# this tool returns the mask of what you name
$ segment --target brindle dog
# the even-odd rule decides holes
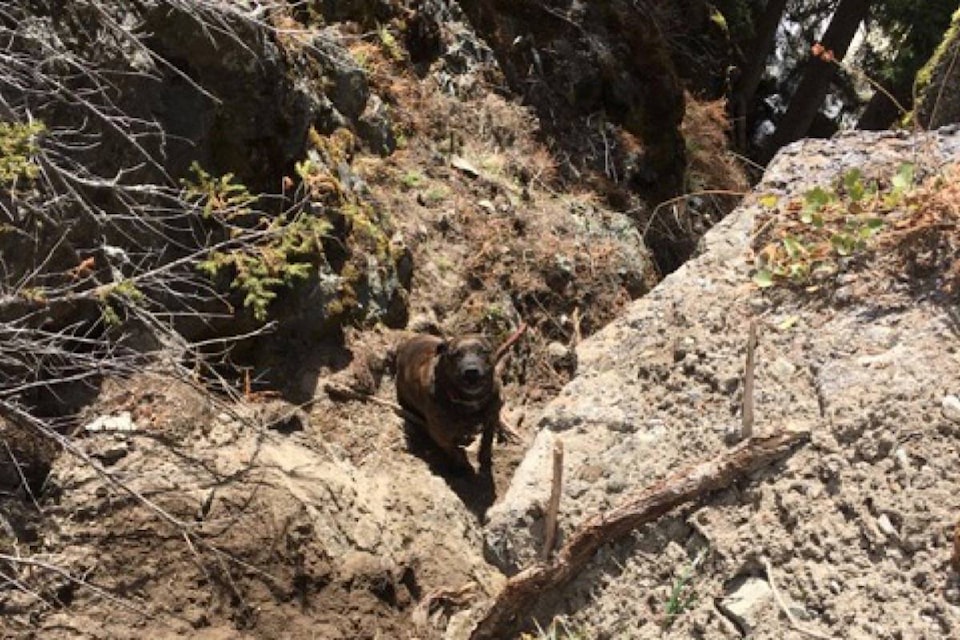
[[[479,455],[480,470],[489,473],[492,454],[492,441],[498,425],[502,403],[499,384],[496,379],[494,350],[486,339],[478,335],[469,335],[447,340],[431,335],[417,335],[398,345],[396,361],[396,381],[398,400],[402,407],[423,418],[428,436],[461,468],[472,469],[463,447],[471,442],[478,432],[482,433]]]

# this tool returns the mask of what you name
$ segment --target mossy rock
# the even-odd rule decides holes
[[[912,117],[916,119],[922,127],[929,129],[960,122],[960,94],[956,91],[960,78],[960,65],[954,64],[955,57],[960,53],[960,8],[954,14],[950,26],[946,32],[942,41],[931,58],[918,73],[915,82],[915,93],[918,97]]]

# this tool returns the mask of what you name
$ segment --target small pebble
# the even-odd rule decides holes
[[[881,514],[877,519],[877,527],[888,537],[897,537],[897,532],[889,518],[886,514]]]
[[[949,420],[956,423],[960,423],[960,398],[954,395],[948,395],[943,398],[941,407],[943,416]]]

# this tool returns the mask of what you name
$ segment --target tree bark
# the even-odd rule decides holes
[[[806,135],[825,97],[835,71],[833,62],[828,62],[816,57],[812,57],[808,60],[799,85],[791,98],[787,111],[773,135],[763,159],[768,161],[779,148]],[[843,59],[855,34],[861,23],[867,16],[871,0],[841,0],[822,39],[821,43],[826,50],[832,51],[834,58],[839,61]]]
[[[754,96],[766,69],[766,62],[774,48],[776,41],[776,34],[787,4],[787,0],[768,0],[763,13],[757,23],[755,36],[750,45],[750,49],[747,53],[748,61],[733,91],[731,109],[734,121],[735,139],[741,151],[746,150],[746,142],[753,127],[753,121],[756,110],[754,106]]]
[[[887,129],[901,116],[905,115],[901,108],[908,109],[912,107],[911,86],[904,87],[885,87],[894,97],[899,102],[899,106],[892,101],[887,95],[880,91],[876,91],[862,113],[857,123],[857,129],[877,131]]]

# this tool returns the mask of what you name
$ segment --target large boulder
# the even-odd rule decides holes
[[[897,173],[900,163],[916,163],[917,172],[937,172],[942,163],[960,160],[960,134],[947,130],[914,137],[891,133],[846,135],[832,140],[808,140],[787,147],[775,159],[753,197],[705,236],[702,252],[578,348],[579,372],[540,416],[539,431],[502,501],[490,510],[485,539],[489,557],[510,574],[536,561],[542,544],[554,442],[562,440],[565,452],[563,492],[560,502],[560,544],[579,524],[688,464],[717,454],[740,427],[739,406],[748,326],[753,319],[761,327],[756,370],[756,429],[761,432],[799,426],[813,430],[813,444],[741,486],[720,492],[602,549],[582,577],[553,598],[545,594],[536,613],[543,622],[563,612],[601,637],[657,637],[674,587],[717,596],[773,566],[773,580],[790,607],[813,628],[827,627],[840,637],[933,636],[960,632],[957,589],[932,596],[928,584],[944,580],[949,536],[960,512],[960,478],[956,469],[957,424],[949,410],[960,388],[960,361],[956,356],[955,302],[937,288],[945,281],[930,273],[922,285],[908,277],[869,269],[842,274],[833,285],[808,292],[757,288],[753,283],[755,218],[765,209],[763,196],[776,195],[782,204],[815,187],[829,187],[851,168],[884,180]],[[699,597],[671,622],[669,637],[740,637],[710,597]],[[757,617],[754,637],[775,638],[788,634],[786,621],[772,609]],[[927,602],[926,615],[917,615],[917,602]],[[702,566],[694,560],[703,551],[708,559]]]

